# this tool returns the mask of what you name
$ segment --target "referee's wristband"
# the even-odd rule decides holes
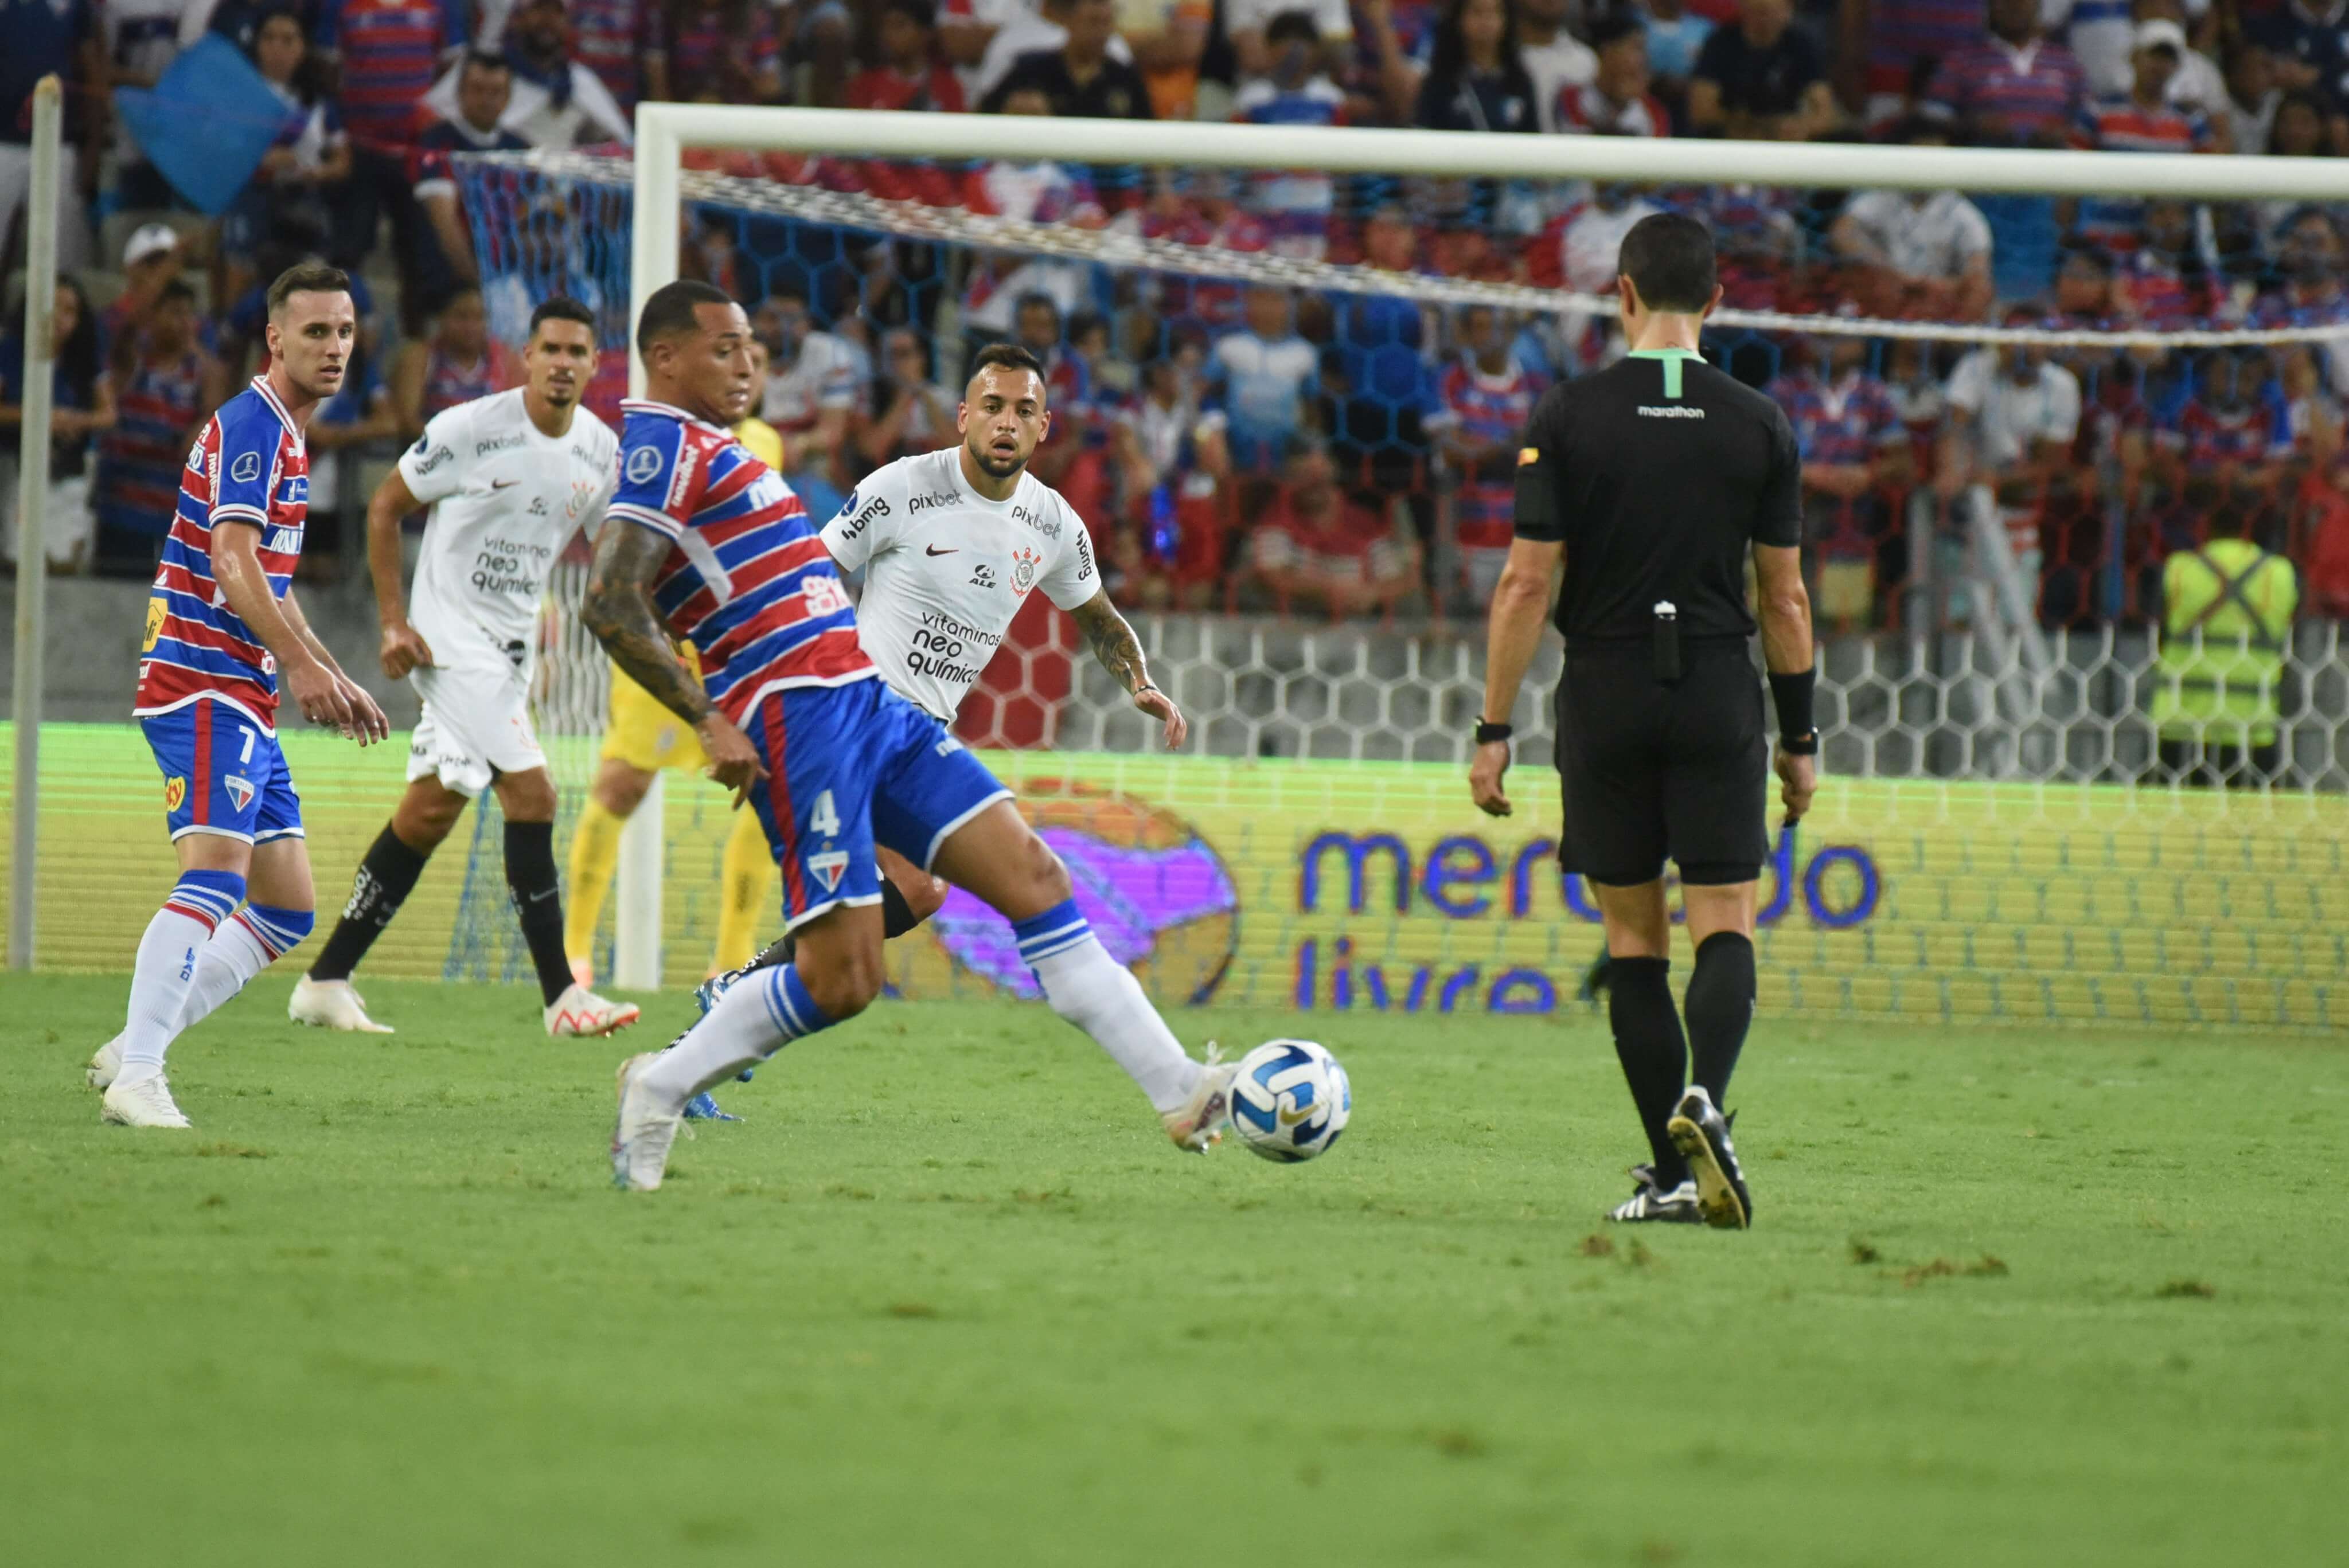
[[[1495,723],[1479,719],[1475,731],[1475,744],[1479,746],[1509,741],[1514,734],[1513,725],[1506,722]]]
[[[1817,738],[1814,710],[1816,667],[1791,674],[1770,672],[1767,676],[1777,715],[1782,743],[1786,750],[1798,754],[1816,751]]]

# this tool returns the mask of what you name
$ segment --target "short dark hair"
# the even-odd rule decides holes
[[[597,325],[594,313],[584,303],[566,295],[559,294],[548,297],[533,310],[529,322],[529,336],[534,338],[542,323],[550,320],[568,321],[586,325],[593,334]]]
[[[166,283],[157,294],[158,304],[185,300],[192,305],[197,299],[193,287],[182,278],[173,277]]]
[[[1041,307],[1050,312],[1057,323],[1061,320],[1061,313],[1057,301],[1049,294],[1040,291],[1032,291],[1019,295],[1015,304],[1014,318],[1032,308]]]
[[[880,9],[883,14],[895,14],[903,15],[926,30],[936,27],[936,11],[934,0],[885,0]]]
[[[511,64],[503,55],[477,47],[467,50],[462,60],[462,69],[481,69],[504,72],[512,70]]]
[[[1651,312],[1697,313],[1710,305],[1718,284],[1713,236],[1701,222],[1685,214],[1661,211],[1641,220],[1626,234],[1619,253],[1619,272],[1630,279],[1641,303]]]
[[[1589,43],[1593,51],[1602,51],[1625,38],[1637,36],[1645,43],[1646,26],[1635,15],[1619,11],[1609,14],[1597,23],[1591,30]]]
[[[986,369],[1001,368],[1033,373],[1049,392],[1049,378],[1042,362],[1030,350],[1016,343],[1005,341],[992,343],[980,349],[972,360],[965,383],[966,387]]]
[[[724,291],[699,280],[679,279],[657,289],[647,301],[639,318],[636,337],[637,350],[643,354],[657,342],[698,329],[698,308],[705,304],[727,305],[736,303]]]
[[[319,262],[304,262],[287,268],[271,284],[266,295],[267,314],[274,318],[280,313],[293,294],[308,292],[350,294],[350,281],[345,271]]]
[[[1319,45],[1320,39],[1312,14],[1305,9],[1286,9],[1274,15],[1267,26],[1264,36],[1267,43],[1277,45],[1292,41],[1303,43],[1310,46]]]

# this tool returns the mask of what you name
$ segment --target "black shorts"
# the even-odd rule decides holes
[[[1686,644],[1681,679],[1668,685],[1654,678],[1651,649],[1637,645],[1569,648],[1557,695],[1557,761],[1562,785],[1561,867],[1597,882],[1627,887],[1658,879],[1669,856],[1685,884],[1717,885],[1756,880],[1768,851],[1766,811],[1768,758],[1762,686],[1743,642]]]

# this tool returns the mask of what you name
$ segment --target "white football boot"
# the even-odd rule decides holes
[[[1240,1064],[1221,1062],[1219,1047],[1209,1042],[1200,1080],[1184,1107],[1162,1114],[1162,1121],[1171,1140],[1184,1150],[1204,1154],[1221,1139],[1223,1128],[1229,1122],[1232,1087]]]
[[[552,1037],[592,1037],[607,1036],[637,1022],[641,1015],[637,1005],[615,1002],[597,995],[576,982],[543,1010],[546,1033]]]
[[[624,1191],[655,1191],[661,1185],[670,1150],[683,1123],[682,1108],[664,1109],[642,1081],[646,1072],[662,1053],[646,1052],[626,1058],[616,1072],[617,1109],[611,1149],[614,1186]]]
[[[192,1126],[173,1102],[165,1077],[159,1072],[127,1082],[118,1079],[109,1086],[101,1102],[101,1122],[129,1127],[188,1130]]]
[[[364,1002],[348,980],[314,980],[305,975],[297,981],[288,1003],[288,1017],[295,1023],[343,1031],[387,1034],[395,1032],[391,1026],[375,1022],[366,1014]]]
[[[86,1078],[90,1087],[102,1091],[109,1088],[120,1072],[122,1061],[122,1036],[119,1035],[103,1046],[92,1056],[86,1070]]]

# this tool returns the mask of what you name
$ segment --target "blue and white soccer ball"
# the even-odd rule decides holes
[[[1231,1119],[1237,1139],[1255,1154],[1278,1162],[1310,1161],[1337,1142],[1347,1124],[1351,1104],[1349,1077],[1335,1057],[1320,1045],[1303,1040],[1276,1039],[1255,1047],[1241,1061],[1232,1088]]]

